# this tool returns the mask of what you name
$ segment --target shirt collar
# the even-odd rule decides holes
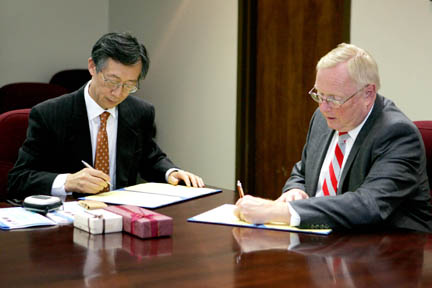
[[[90,95],[89,92],[89,88],[91,83],[91,79],[86,85],[84,91],[84,95],[87,111],[87,113],[89,121],[91,121],[98,117],[102,113],[107,111],[108,112],[115,118],[117,117],[117,106],[106,110],[99,106]]]

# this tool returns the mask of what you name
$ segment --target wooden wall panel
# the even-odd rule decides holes
[[[320,58],[339,43],[349,41],[349,17],[350,1],[342,0],[262,0],[260,1],[240,1],[240,10],[242,11],[240,28],[243,42],[240,46],[239,93],[239,111],[238,140],[238,177],[244,181],[246,190],[253,195],[274,199],[280,196],[281,190],[295,163],[300,160],[310,118],[317,106],[307,93],[313,86],[315,79],[315,65]]]

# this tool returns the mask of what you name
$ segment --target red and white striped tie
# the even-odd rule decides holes
[[[338,183],[340,178],[341,173],[341,169],[344,157],[346,141],[349,137],[348,132],[339,132],[338,138],[338,142],[336,144],[334,156],[330,163],[328,171],[325,176],[322,189],[324,196],[335,196],[337,192]]]

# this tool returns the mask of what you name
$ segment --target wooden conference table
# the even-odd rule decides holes
[[[225,203],[234,203],[237,197],[233,191],[226,190],[220,193],[156,210],[174,218],[174,232],[172,237],[147,240],[142,240],[125,233],[118,233],[103,235],[91,235],[69,226],[33,229],[8,232],[0,231],[0,286],[5,287],[39,286],[46,287],[277,287],[432,287],[432,240],[428,234],[396,232],[390,233],[350,234],[334,234],[327,236],[321,236],[194,223],[185,221],[190,217]]]

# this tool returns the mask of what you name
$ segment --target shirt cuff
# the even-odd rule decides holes
[[[299,215],[291,205],[289,202],[287,202],[290,214],[291,214],[290,222],[290,226],[299,226],[301,221],[300,215]]]
[[[54,179],[53,184],[51,190],[51,195],[54,196],[63,197],[73,194],[70,192],[66,192],[65,189],[64,184],[65,186],[66,179],[69,174],[60,174]]]
[[[171,168],[167,170],[165,174],[165,179],[168,184],[168,178],[171,173],[175,171],[179,171],[181,169],[175,168]]]

